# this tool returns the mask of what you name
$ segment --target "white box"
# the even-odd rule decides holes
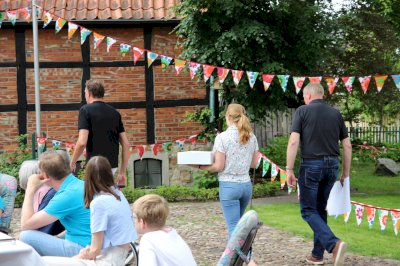
[[[185,152],[178,152],[177,155],[177,164],[185,164],[204,165],[211,165],[213,162],[213,156],[211,151],[189,151]]]

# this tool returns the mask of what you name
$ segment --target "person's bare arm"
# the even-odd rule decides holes
[[[297,179],[294,174],[294,166],[298,148],[300,141],[300,134],[296,132],[292,132],[289,139],[287,149],[286,169],[287,175],[287,180],[286,180],[288,187],[295,188],[295,182]]]
[[[350,170],[352,155],[352,149],[351,142],[349,136],[341,141],[342,142],[343,150],[342,169],[342,174],[340,180],[341,183],[343,184],[345,178],[349,177],[350,175]]]
[[[75,146],[74,151],[72,158],[70,162],[70,166],[72,171],[75,172],[76,168],[76,163],[79,158],[84,150],[87,144],[89,132],[89,130],[85,129],[80,129],[78,139]]]
[[[92,234],[91,245],[83,249],[81,249],[80,253],[73,258],[82,259],[95,260],[97,256],[101,255],[103,242],[104,234],[103,230]]]
[[[225,165],[225,153],[224,153],[217,151],[216,151],[214,155],[214,163],[210,165],[195,165],[192,167],[198,168],[202,170],[206,170],[212,172],[220,172],[224,169]]]
[[[129,147],[130,149],[130,145],[127,136],[125,132],[121,132],[119,135],[119,140],[122,147],[122,158],[118,173],[118,180],[124,180],[126,177],[126,171],[128,164],[130,154]]]

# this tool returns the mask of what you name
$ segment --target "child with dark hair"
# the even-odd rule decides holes
[[[132,218],[132,213],[129,204],[121,191],[116,188],[109,161],[105,157],[99,156],[95,156],[90,159],[86,165],[84,201],[85,207],[90,209],[91,224],[90,224],[92,236],[91,245],[81,250],[79,254],[73,258],[49,257],[44,257],[44,260],[50,265],[108,265],[121,266],[125,264],[125,259],[130,249],[130,242],[136,241],[137,237]]]

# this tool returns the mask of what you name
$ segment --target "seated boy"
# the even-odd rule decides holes
[[[189,247],[186,243],[174,229],[165,225],[169,210],[167,201],[161,196],[153,194],[148,194],[134,201],[133,210],[135,217],[135,225],[137,232],[143,235],[140,241],[139,262],[139,266],[150,266],[154,265],[161,266],[189,266],[196,265],[196,263]]]

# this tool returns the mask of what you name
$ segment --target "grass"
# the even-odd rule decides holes
[[[348,222],[345,223],[342,215],[336,218],[332,217],[328,217],[328,223],[335,235],[349,243],[349,251],[359,255],[384,257],[385,258],[400,260],[400,233],[397,237],[394,232],[391,216],[389,215],[385,231],[381,232],[377,214],[372,229],[369,229],[365,212],[360,226],[357,226],[355,215],[354,206]],[[352,194],[351,199],[355,201],[381,207],[400,209],[400,178],[396,177],[374,176],[374,163],[357,163],[352,166],[351,179],[351,187],[357,191]],[[313,234],[307,223],[303,221],[301,217],[299,204],[288,204],[263,205],[259,205],[254,208],[259,214],[261,220],[266,224],[272,227],[278,228],[303,237],[312,241]]]

